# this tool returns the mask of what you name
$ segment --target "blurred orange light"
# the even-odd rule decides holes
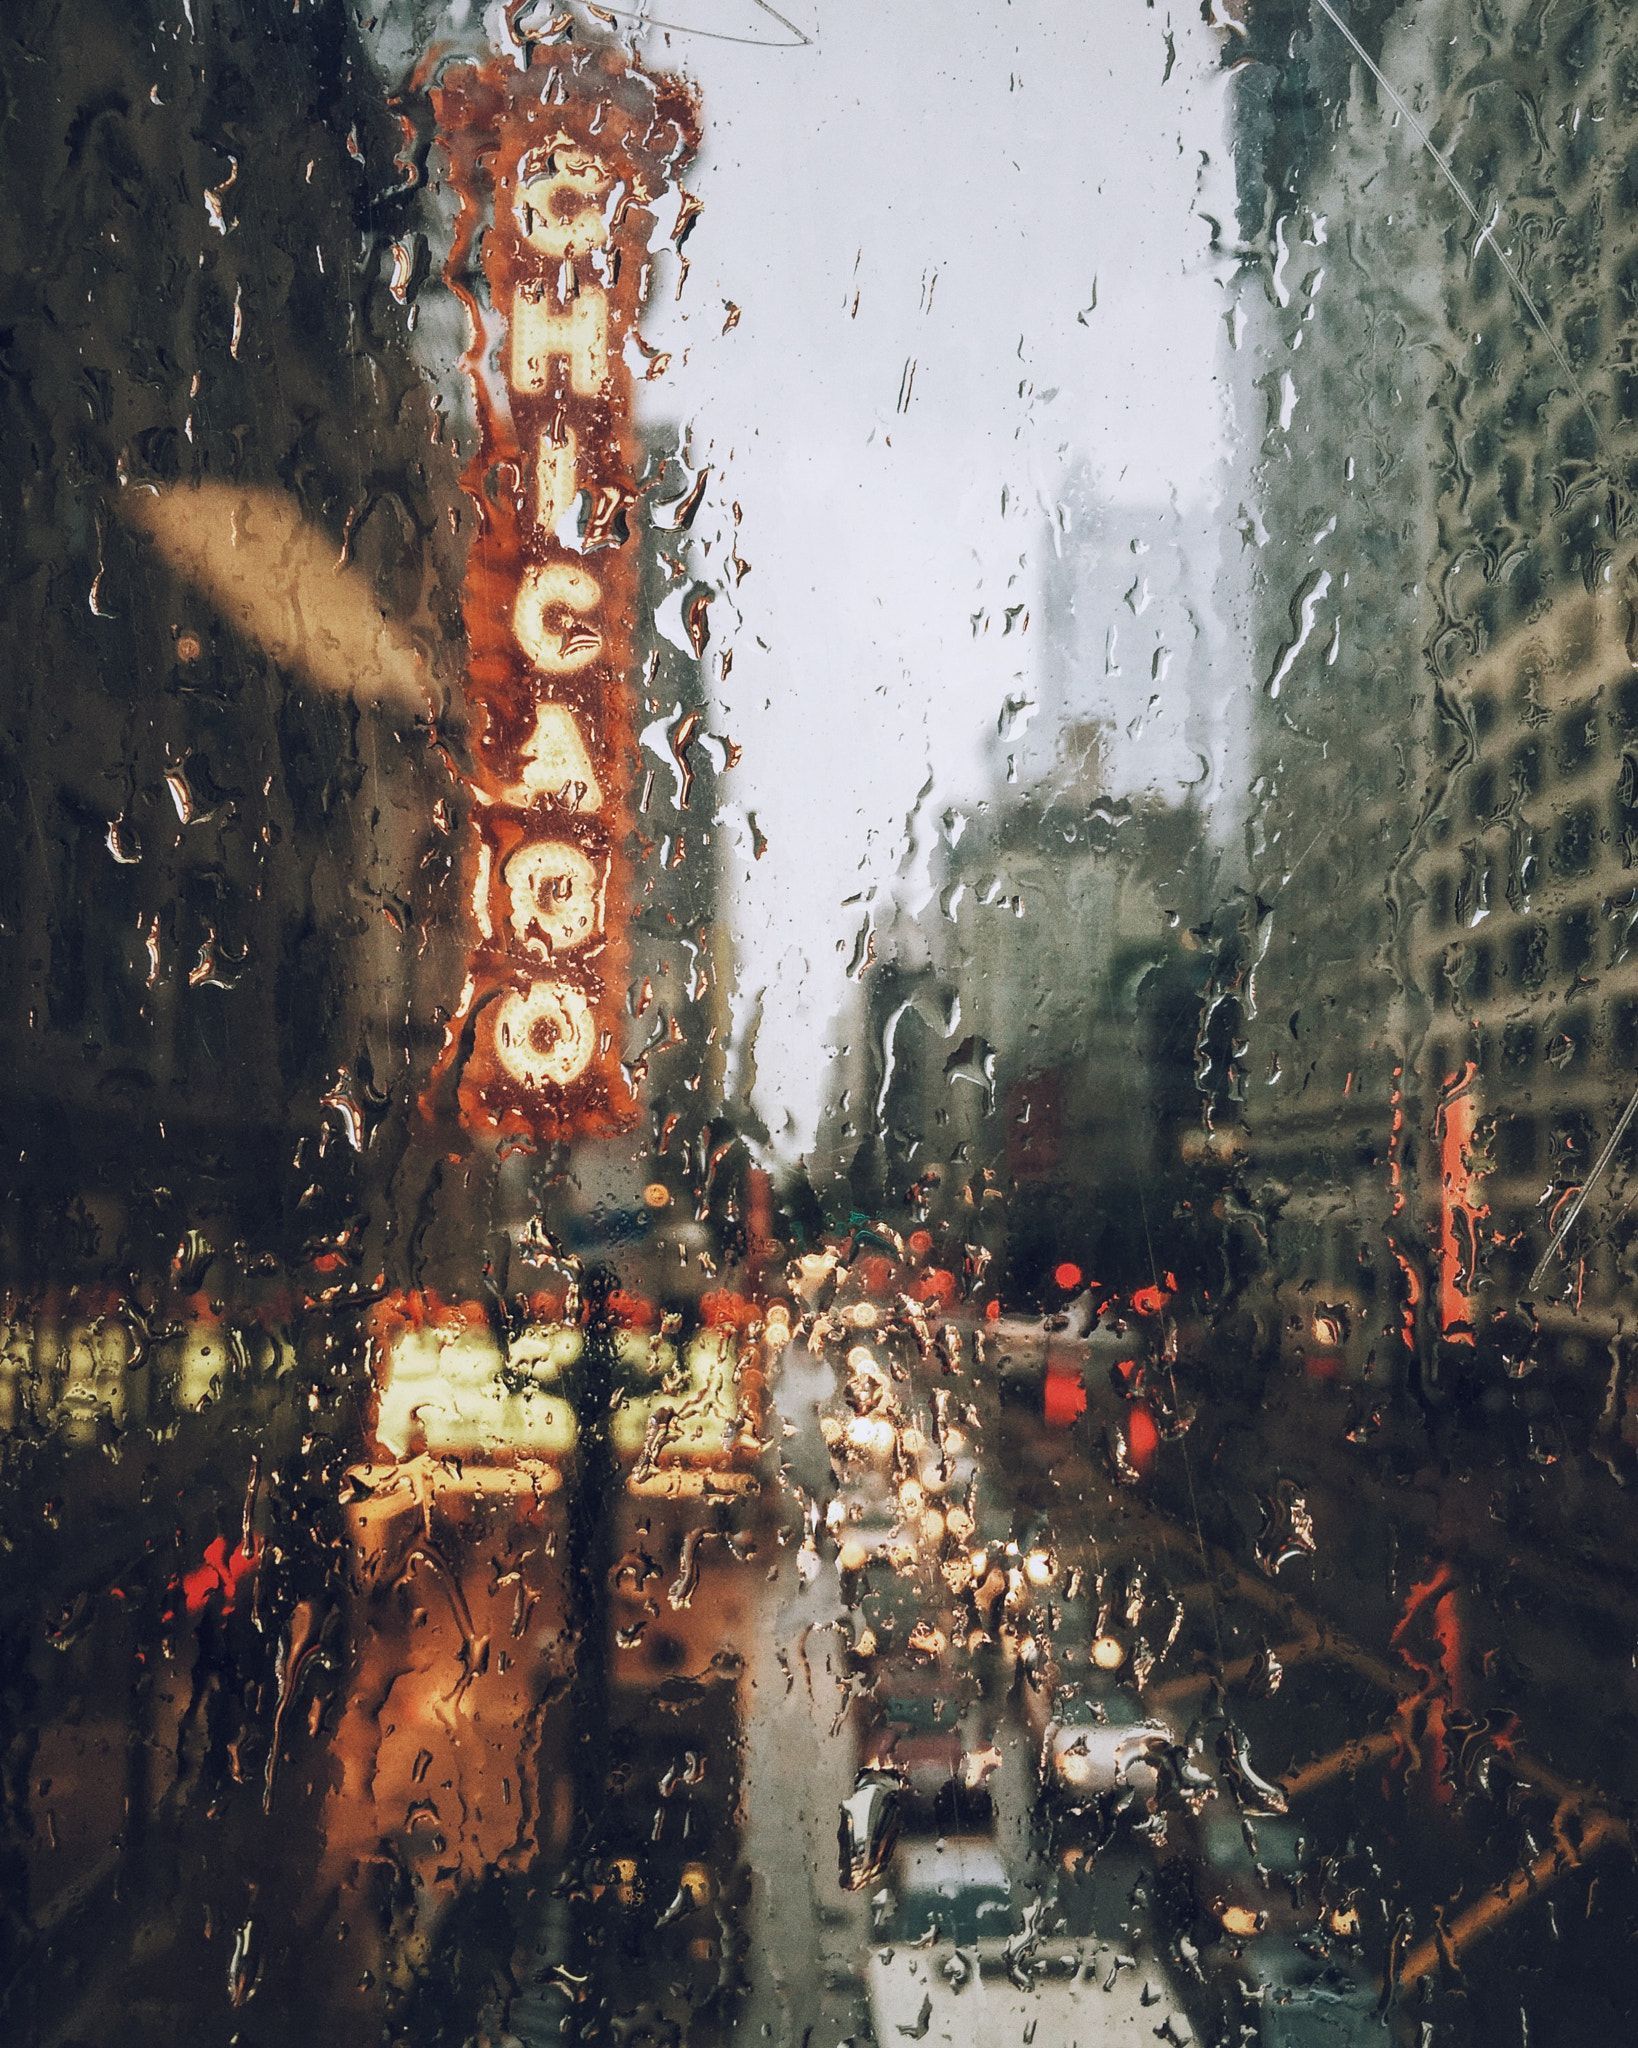
[[[609,1321],[620,1329],[647,1330],[655,1327],[658,1317],[656,1306],[642,1296],[622,1288],[615,1288],[608,1294],[606,1306]]]
[[[1051,1427],[1069,1427],[1086,1411],[1087,1393],[1079,1372],[1048,1367],[1043,1392],[1043,1420]]]
[[[861,1285],[871,1294],[885,1293],[890,1289],[893,1277],[893,1264],[887,1257],[878,1253],[871,1253],[858,1258],[854,1268]]]
[[[710,1290],[702,1296],[699,1305],[699,1316],[702,1327],[709,1329],[728,1329],[743,1328],[760,1319],[761,1312],[756,1304],[730,1289]]]

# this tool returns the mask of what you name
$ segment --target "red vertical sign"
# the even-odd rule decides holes
[[[630,879],[625,871],[641,528],[630,356],[651,273],[656,203],[697,141],[693,104],[680,86],[651,81],[606,51],[538,54],[525,72],[502,64],[453,71],[433,95],[439,131],[462,206],[448,273],[471,315],[473,341],[465,362],[475,391],[479,444],[462,480],[479,513],[465,591],[473,767],[466,870],[474,938],[466,984],[440,1066],[464,1053],[457,1098],[467,1127],[497,1134],[560,1136],[628,1127],[636,1109],[620,1063],[619,1018],[629,967]]]

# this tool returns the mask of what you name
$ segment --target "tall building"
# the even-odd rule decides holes
[[[1541,1437],[1620,1431],[1623,1398],[1592,1356],[1625,1336],[1621,1161],[1590,1196],[1560,1255],[1537,1273],[1555,1227],[1616,1124],[1630,1091],[1630,984],[1623,933],[1632,673],[1628,628],[1634,387],[1622,335],[1637,271],[1623,226],[1631,175],[1609,127],[1638,120],[1638,30],[1624,9],[1548,10],[1519,1],[1484,11],[1443,4],[1344,10],[1357,48],[1327,12],[1287,3],[1249,6],[1232,52],[1238,61],[1241,267],[1230,368],[1254,457],[1243,480],[1261,696],[1252,833],[1261,925],[1255,939],[1247,1121],[1280,1292],[1273,1316],[1299,1348],[1346,1325],[1352,1362],[1436,1408],[1483,1384],[1485,1362],[1552,1363],[1560,1424],[1539,1417]]]
[[[1194,811],[1108,799],[1103,782],[1104,730],[1083,726],[1064,733],[1057,776],[1018,790],[1004,784],[937,848],[928,902],[918,911],[903,906],[884,928],[841,1021],[838,1089],[821,1128],[821,1175],[852,1208],[899,1210],[914,1187],[930,1213],[997,1258],[994,1276],[1008,1291],[1033,1292],[1061,1262],[1117,1287],[1148,1284],[1154,1262],[1177,1264],[1173,1210],[1185,1180],[1183,1134],[1200,1123],[1193,1068],[1206,956],[1188,930],[1188,913],[1199,897],[1200,832]]]
[[[365,1268],[382,1255],[352,1225],[415,1088],[416,984],[438,898],[437,802],[450,778],[428,743],[428,707],[325,651],[337,634],[436,677],[459,586],[454,537],[439,516],[454,472],[432,401],[411,361],[390,250],[412,216],[397,132],[375,91],[351,92],[358,64],[341,8],[319,4],[294,28],[251,39],[153,7],[94,6],[72,26],[42,27],[33,58],[54,83],[14,172],[5,243],[7,604],[2,766],[12,827],[0,915],[6,1058],[0,1093],[7,1162],[0,1263],[12,1285],[160,1273],[188,1232],[255,1257],[311,1242]],[[255,563],[236,584],[207,570],[240,506]],[[152,522],[175,515],[160,549]]]
[[[1011,778],[1022,788],[1086,773],[1074,755],[1095,732],[1105,796],[1194,802],[1208,855],[1231,848],[1239,836],[1247,772],[1246,686],[1227,580],[1210,577],[1218,515],[1210,504],[1113,500],[1085,461],[1069,465],[1057,488],[1034,555],[1035,577],[1024,650],[1032,656],[1019,693],[1029,695],[1028,724],[1005,748]]]

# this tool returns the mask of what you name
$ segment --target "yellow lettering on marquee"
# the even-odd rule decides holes
[[[523,237],[534,250],[555,260],[571,260],[607,244],[608,228],[600,203],[600,190],[607,178],[602,166],[593,157],[560,155],[553,171],[529,178],[520,187],[513,206]],[[557,203],[567,197],[567,207]]]
[[[535,667],[551,676],[577,673],[596,661],[603,649],[603,633],[595,624],[552,622],[552,613],[582,615],[597,611],[602,594],[592,573],[576,563],[556,562],[529,566],[524,572],[514,605],[513,624],[518,643]]]
[[[535,730],[521,752],[519,779],[507,793],[512,801],[524,804],[545,800],[559,803],[571,811],[594,812],[602,806],[603,796],[583,735],[571,710],[563,704],[547,702],[537,706]]]
[[[576,466],[577,448],[574,433],[564,428],[562,443],[555,443],[543,435],[538,447],[535,465],[535,520],[541,530],[550,537],[573,506],[579,494]]]
[[[532,951],[548,954],[567,952],[579,947],[601,927],[600,881],[591,860],[578,848],[563,841],[540,841],[522,845],[507,860],[502,874],[510,897],[510,920],[515,933]]]
[[[491,848],[480,837],[476,852],[476,871],[472,898],[475,917],[482,938],[488,942],[494,938],[493,925],[488,906],[492,859]]]
[[[588,1001],[582,990],[561,982],[538,982],[523,990],[510,990],[496,1005],[495,1038],[496,1053],[503,1068],[522,1084],[535,1088],[547,1085],[563,1088],[576,1080],[588,1069],[596,1048],[596,1024]]]
[[[526,285],[515,294],[513,306],[510,383],[519,395],[541,394],[549,388],[552,362],[561,359],[567,363],[572,389],[581,396],[595,396],[603,390],[609,374],[609,328],[607,299],[600,289],[580,289],[565,310],[549,305],[543,287]]]

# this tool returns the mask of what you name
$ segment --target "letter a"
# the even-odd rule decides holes
[[[547,702],[537,706],[535,730],[521,753],[519,778],[506,795],[520,805],[549,800],[579,813],[599,810],[604,798],[583,736],[571,710],[563,704]]]

